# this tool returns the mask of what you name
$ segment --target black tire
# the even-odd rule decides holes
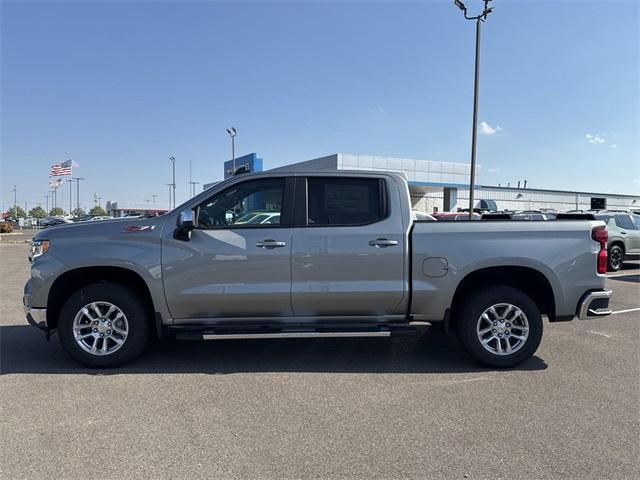
[[[134,291],[116,284],[108,283],[98,283],[84,287],[73,294],[64,305],[59,316],[58,331],[61,343],[70,356],[83,365],[92,368],[110,368],[120,366],[130,362],[138,356],[146,346],[149,335],[149,323],[148,312],[144,304]],[[74,321],[76,316],[83,308],[93,302],[107,302],[117,307],[126,317],[128,324],[128,333],[121,346],[112,353],[98,356],[84,350],[77,342],[74,335]],[[114,341],[109,344],[114,347]]]
[[[621,246],[616,244],[610,247],[608,253],[608,270],[614,272],[619,271],[622,267],[624,260],[624,251]]]
[[[540,311],[536,304],[528,295],[517,289],[506,286],[491,286],[480,289],[464,299],[464,305],[457,310],[454,320],[457,336],[465,351],[478,363],[486,367],[499,368],[508,368],[516,366],[532,357],[536,351],[541,341],[543,330],[543,323]],[[517,350],[510,354],[503,354],[493,353],[483,346],[478,334],[478,328],[481,316],[489,308],[503,303],[512,305],[520,310],[526,317],[528,324],[528,335]],[[500,342],[509,342],[509,347],[518,345],[518,340],[513,338],[500,340],[496,337],[488,348],[492,345],[497,349],[496,341],[506,352],[506,344]],[[487,331],[487,337],[496,335]],[[518,331],[519,335],[524,336],[522,331]],[[481,325],[490,325],[490,321]],[[508,335],[517,333],[509,331]],[[525,323],[520,319],[517,323]]]

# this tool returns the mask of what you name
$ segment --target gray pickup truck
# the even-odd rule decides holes
[[[37,233],[31,248],[31,276],[24,289],[24,307],[28,322],[50,334],[57,329],[63,348],[75,359],[88,367],[114,367],[133,360],[144,348],[150,336],[174,335],[182,339],[218,340],[229,339],[333,337],[376,337],[416,332],[416,326],[428,322],[456,331],[464,350],[479,363],[491,367],[512,367],[530,358],[539,346],[543,329],[542,314],[552,322],[591,318],[609,314],[610,291],[604,289],[607,260],[607,231],[602,221],[418,221],[413,218],[407,182],[400,174],[373,172],[272,172],[237,175],[214,186],[161,217],[112,220],[59,226]]]

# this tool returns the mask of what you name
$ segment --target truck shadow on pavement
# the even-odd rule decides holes
[[[80,366],[64,352],[55,334],[47,343],[43,333],[27,325],[0,326],[0,374],[186,374],[190,373],[221,374],[270,372],[293,373],[457,373],[484,372],[488,370],[474,364],[459,347],[453,334],[446,335],[428,331],[423,335],[380,339],[287,339],[208,341],[178,341],[170,339],[151,342],[141,356],[131,364],[115,369],[94,370]],[[542,370],[547,368],[546,362],[535,356],[516,370]]]

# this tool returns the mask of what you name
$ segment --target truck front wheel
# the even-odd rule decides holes
[[[99,283],[84,287],[76,292],[67,300],[60,313],[58,328],[61,343],[64,349],[79,363],[92,368],[106,368],[115,367],[129,362],[139,355],[145,346],[149,335],[147,312],[143,303],[133,291],[119,285],[108,283]]]
[[[465,304],[459,308],[455,316],[456,331],[460,342],[468,354],[476,361],[485,366],[495,368],[506,368],[513,367],[531,358],[539,346],[542,337],[543,325],[541,313],[534,301],[522,291],[506,286],[494,286],[481,289],[464,299]]]

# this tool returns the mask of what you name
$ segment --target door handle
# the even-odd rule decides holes
[[[271,239],[267,239],[262,241],[258,241],[255,246],[262,248],[271,249],[280,247],[284,247],[286,246],[286,242],[282,241],[278,241]]]
[[[395,246],[398,245],[398,241],[385,239],[386,238],[379,238],[377,239],[368,241],[369,245],[378,248],[383,248],[391,246]]]
[[[628,233],[626,231],[622,231],[620,232],[622,235],[626,235]]]

